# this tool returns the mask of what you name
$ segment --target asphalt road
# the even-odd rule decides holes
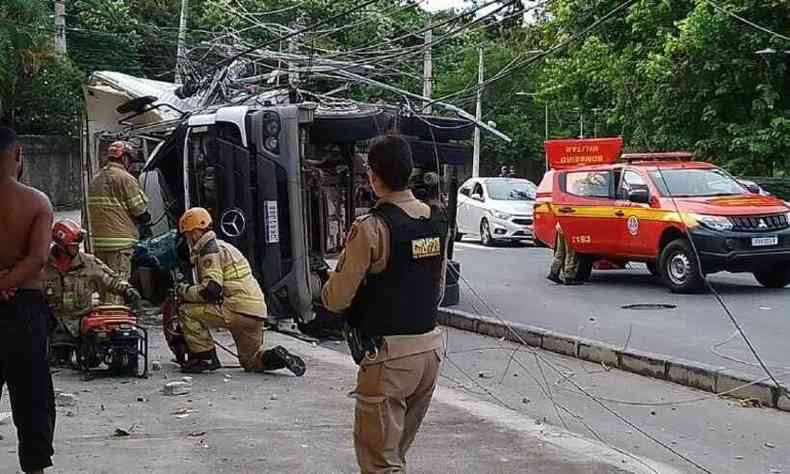
[[[493,311],[505,319],[622,346],[725,367],[757,375],[764,375],[745,343],[735,332],[735,327],[712,295],[676,295],[671,293],[641,265],[635,264],[631,269],[614,271],[594,271],[590,282],[580,287],[567,287],[555,284],[545,279],[551,260],[551,250],[523,245],[509,245],[493,248],[482,247],[477,242],[465,241],[456,246],[455,260],[462,264],[461,303],[457,309],[487,316]],[[790,334],[790,289],[772,290],[761,287],[750,274],[721,273],[711,276],[711,280],[763,359],[781,380],[790,381],[790,353],[787,349],[787,339]],[[625,304],[675,304],[675,309],[653,310],[624,309]]]

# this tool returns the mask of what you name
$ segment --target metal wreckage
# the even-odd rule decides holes
[[[434,103],[460,118],[423,114],[411,105],[428,103],[425,98],[378,81],[371,67],[298,56],[262,52],[255,61],[237,57],[206,73],[188,75],[182,85],[142,79],[115,72],[95,72],[85,86],[84,162],[86,178],[97,170],[104,148],[113,140],[121,138],[133,141],[140,151],[140,180],[150,200],[156,239],[141,243],[135,263],[135,277],[147,300],[162,302],[176,272],[190,273],[176,253],[174,226],[184,209],[200,205],[211,212],[218,236],[238,247],[247,256],[266,295],[270,324],[283,331],[319,334],[338,323],[320,305],[320,291],[331,265],[342,249],[345,233],[356,217],[368,211],[375,201],[365,174],[365,144],[371,139],[388,131],[403,134],[411,143],[416,168],[410,186],[420,200],[445,205],[453,224],[457,181],[452,170],[472,162],[472,150],[467,144],[477,126],[509,141],[505,135],[450,104]],[[400,104],[364,103],[337,97],[352,84],[378,87],[402,98]],[[455,305],[459,300],[458,265],[450,261],[444,305]],[[290,63],[287,71],[276,69],[265,75],[255,74],[263,60]],[[310,73],[314,89],[306,90],[295,77]],[[281,76],[288,76],[286,86],[276,87]]]

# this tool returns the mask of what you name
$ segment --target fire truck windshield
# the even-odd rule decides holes
[[[662,196],[685,197],[707,197],[740,195],[749,193],[744,187],[723,171],[718,169],[663,169],[661,170],[651,170],[649,174]]]

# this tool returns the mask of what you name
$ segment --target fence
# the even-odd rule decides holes
[[[70,210],[80,208],[82,201],[81,158],[79,140],[66,137],[58,136],[20,135],[20,142],[23,149],[23,182],[36,188],[47,194],[56,210]]]

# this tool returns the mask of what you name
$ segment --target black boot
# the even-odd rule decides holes
[[[261,355],[262,366],[261,371],[272,371],[287,368],[296,376],[302,376],[306,370],[306,366],[303,360],[297,356],[290,353],[282,346],[277,346],[274,348],[266,351]]]
[[[199,374],[208,371],[213,371],[221,367],[221,364],[217,356],[216,349],[201,353],[193,353],[189,354],[189,360],[181,366],[181,373]]]
[[[551,281],[557,284],[563,284],[563,283],[558,274],[553,272],[550,272],[547,276],[546,278]]]
[[[564,285],[569,286],[580,286],[584,284],[583,280],[579,280],[574,278],[568,278],[564,280]]]

